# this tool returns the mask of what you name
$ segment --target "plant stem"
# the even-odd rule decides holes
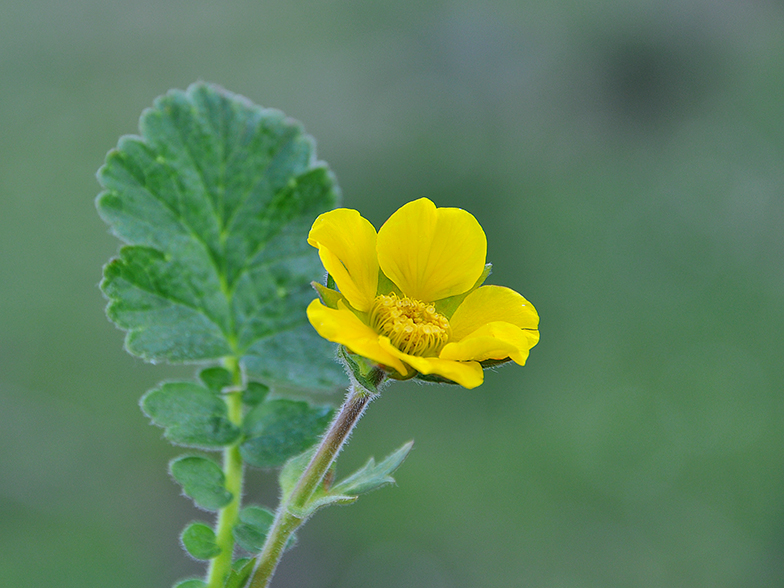
[[[293,490],[279,505],[276,516],[257,561],[247,588],[266,588],[269,584],[290,536],[306,520],[295,515],[290,511],[301,512],[333,463],[368,404],[375,397],[369,391],[352,383],[344,403],[327,430],[310,462],[303,472]]]
[[[231,502],[219,511],[216,527],[216,544],[221,550],[220,554],[211,560],[207,578],[207,588],[222,588],[226,577],[230,573],[234,548],[234,539],[232,531],[238,520],[241,501],[243,478],[243,464],[238,443],[225,448],[224,453],[224,463],[225,487],[233,496]],[[242,403],[240,390],[223,394],[228,408],[228,416],[232,423],[238,426],[242,425]],[[238,388],[242,386],[242,375],[238,361],[234,358],[227,358],[225,362],[226,366],[232,373],[234,386]]]

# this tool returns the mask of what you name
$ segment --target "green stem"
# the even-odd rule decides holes
[[[331,466],[368,404],[374,397],[369,391],[352,384],[348,391],[346,399],[321,441],[313,457],[290,494],[279,506],[276,515],[254,569],[247,588],[267,588],[291,535],[305,520],[293,514],[290,509],[299,512],[305,506]]]
[[[222,588],[226,577],[230,573],[234,548],[233,528],[237,523],[240,509],[243,478],[243,464],[238,443],[226,448],[224,452],[224,463],[225,487],[233,496],[231,502],[219,511],[216,527],[216,544],[221,550],[220,554],[211,560],[207,578],[207,588]],[[228,408],[228,416],[232,423],[239,426],[242,424],[242,403],[240,390],[223,394]],[[225,362],[227,368],[232,372],[234,385],[238,388],[242,386],[242,375],[237,358],[227,358]]]

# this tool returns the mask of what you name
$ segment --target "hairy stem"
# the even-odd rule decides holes
[[[326,432],[309,464],[305,469],[291,493],[279,506],[273,523],[257,561],[247,588],[266,588],[269,584],[291,534],[305,521],[290,511],[298,512],[305,506],[331,466],[368,404],[374,397],[369,391],[352,384],[343,405]]]
[[[219,511],[216,527],[216,544],[221,550],[220,554],[211,560],[207,578],[207,588],[221,588],[231,568],[234,546],[233,528],[237,524],[240,509],[243,478],[243,464],[238,443],[224,449],[224,460],[223,467],[226,480],[225,487],[233,496],[231,502]],[[232,423],[241,427],[242,421],[242,403],[240,391],[226,393],[224,397],[228,407],[228,416]],[[234,386],[238,389],[242,386],[242,375],[238,361],[234,358],[228,358],[225,363],[227,368],[232,372]]]

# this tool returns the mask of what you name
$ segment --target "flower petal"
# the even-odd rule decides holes
[[[483,371],[479,363],[472,361],[463,362],[431,357],[425,357],[415,356],[404,353],[393,346],[387,337],[380,337],[379,343],[383,350],[397,357],[419,372],[425,374],[437,374],[455,382],[468,389],[475,388],[483,383]]]
[[[378,280],[378,262],[376,256],[376,231],[372,224],[361,216],[356,210],[346,209],[336,209],[319,216],[313,224],[308,237],[308,244],[318,248],[320,257],[325,268],[334,279],[339,289],[354,308],[363,312],[367,311],[376,295]]]
[[[449,343],[441,350],[440,357],[444,359],[466,361],[464,360],[484,361],[490,359],[501,360],[509,358],[519,365],[524,365],[530,350],[539,340],[539,332],[535,330],[524,330],[510,323],[499,321],[484,325],[458,342]]]
[[[484,270],[487,246],[486,236],[476,219],[468,212],[455,208],[438,208],[428,199],[422,198],[405,205],[393,214],[380,229],[377,242],[378,260],[382,270],[407,296],[421,301],[430,302],[465,292],[473,286]]]
[[[451,341],[458,342],[484,325],[492,322],[503,321],[524,329],[536,330],[538,326],[539,316],[531,303],[518,293],[511,289],[500,286],[483,286],[469,294],[456,310],[450,319],[450,326],[452,330]]]
[[[398,357],[388,352],[379,345],[379,335],[372,329],[361,321],[343,302],[338,302],[338,310],[327,308],[317,299],[311,302],[307,309],[307,317],[320,336],[328,340],[344,345],[353,352],[358,354],[382,365],[394,368],[403,376],[408,375],[408,370]]]

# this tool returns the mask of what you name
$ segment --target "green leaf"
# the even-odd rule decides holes
[[[315,453],[316,447],[311,447],[306,451],[287,460],[280,472],[279,477],[279,483],[281,490],[281,503],[286,501]],[[334,464],[332,470],[334,472]]]
[[[184,493],[192,499],[200,507],[206,510],[216,511],[225,506],[232,500],[233,496],[225,487],[225,475],[219,466],[212,460],[198,456],[183,456],[172,461],[169,466],[171,475],[183,488]]]
[[[211,391],[217,394],[220,394],[224,388],[232,387],[233,383],[232,374],[224,368],[220,367],[210,367],[199,371],[199,378],[206,387]]]
[[[252,406],[257,405],[264,401],[270,390],[268,386],[257,382],[248,382],[245,390],[243,391],[242,398],[243,403]]]
[[[372,394],[378,394],[386,376],[385,372],[366,358],[352,352],[346,347],[341,345],[338,352],[338,356],[351,374],[356,383]]]
[[[255,559],[241,558],[232,564],[232,568],[224,584],[224,588],[243,588],[248,579],[249,578],[255,564]]]
[[[330,490],[330,494],[358,495],[369,492],[387,484],[392,484],[396,481],[390,476],[404,461],[413,446],[413,441],[409,441],[377,464],[372,456],[364,466],[337,484]]]
[[[165,428],[164,436],[175,444],[209,449],[229,445],[238,439],[241,433],[240,429],[229,421],[226,404],[221,397],[197,384],[188,382],[170,382],[162,384],[159,388],[151,390],[142,397],[141,404],[143,411],[150,417],[154,424]]]
[[[202,523],[192,523],[185,528],[181,536],[182,543],[187,552],[196,559],[203,560],[208,560],[213,558],[221,553],[221,549],[217,546],[215,534],[212,528]]]
[[[317,447],[313,447],[302,453],[288,460],[282,469],[279,478],[282,497],[280,502],[286,502],[313,456]],[[352,504],[358,497],[334,494],[327,490],[323,479],[303,508],[295,508],[290,505],[288,510],[302,519],[306,519],[319,509],[332,504]],[[333,464],[324,479],[333,478],[335,471],[335,465]]]
[[[198,579],[187,579],[177,583],[173,588],[206,588],[207,584],[204,580]]]
[[[240,448],[243,459],[251,465],[264,468],[280,467],[291,457],[298,454],[315,443],[332,418],[333,408],[326,406],[313,407],[305,402],[279,399],[266,402],[255,407],[246,416],[244,423],[245,440]]]
[[[256,553],[262,550],[268,532],[274,520],[274,514],[266,509],[255,506],[248,506],[241,510],[239,516],[240,522],[233,528],[233,534],[236,541],[242,548],[251,553]]]
[[[126,332],[126,350],[149,361],[200,362],[229,356],[241,358],[247,373],[271,384],[286,387],[330,390],[347,383],[340,367],[333,361],[335,347],[317,335],[307,322],[305,308],[314,297],[309,282],[324,275],[315,250],[306,243],[307,232],[316,216],[336,206],[340,192],[327,165],[316,161],[314,143],[298,123],[275,110],[263,108],[215,86],[197,82],[184,91],[172,91],[160,97],[141,115],[139,136],[123,136],[97,174],[104,190],[95,201],[100,215],[127,246],[105,268],[101,288],[108,299],[107,316]]]

